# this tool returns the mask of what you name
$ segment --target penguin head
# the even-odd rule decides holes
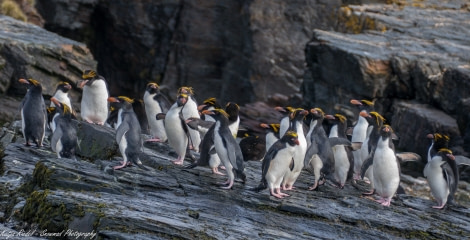
[[[278,133],[280,128],[280,124],[278,123],[270,123],[272,124],[261,123],[260,126],[261,127],[268,130],[269,131],[271,131],[275,133]]]
[[[312,117],[312,119],[316,120],[317,119],[323,119],[325,115],[325,114],[321,108],[312,108],[311,110],[310,108],[310,113]]]
[[[448,160],[455,161],[455,157],[450,149],[446,148],[442,148],[438,150],[438,155],[445,156]]]
[[[239,110],[240,108],[237,103],[229,102],[226,105],[225,110],[226,112],[229,116],[229,120],[231,120],[233,121],[237,119],[239,114]]]
[[[64,102],[60,102],[57,98],[53,97],[50,100],[54,103],[56,107],[56,111],[60,113],[63,116],[70,116],[72,115],[72,111],[68,105],[63,103]],[[48,108],[48,112],[50,111]],[[53,111],[52,109],[51,111]]]
[[[56,91],[60,91],[59,90],[65,93],[66,93],[73,87],[67,82],[59,82],[59,84],[57,86]]]
[[[188,97],[190,97],[186,94],[179,94],[176,100],[177,106],[180,107],[185,105],[188,100]]]
[[[26,85],[29,91],[30,90],[35,89],[42,92],[42,87],[39,81],[35,80],[31,78],[29,79],[25,79],[21,78],[20,80],[19,78],[19,82]]]
[[[372,110],[374,106],[374,102],[367,100],[359,100],[353,99],[349,101],[351,102],[350,103],[358,107],[361,111],[364,110]]]
[[[222,106],[217,102],[216,98],[212,97],[203,101],[203,104],[199,105],[198,107],[198,111],[201,112],[204,110],[206,110],[216,108],[222,108]]]
[[[220,118],[227,118],[228,120],[229,116],[223,109],[217,108],[218,109],[209,110],[205,110],[202,112],[203,114],[212,115],[216,118],[222,117]]]
[[[363,112],[360,113],[360,116],[364,117],[368,122],[369,124],[380,128],[383,124],[385,122],[385,118],[378,113],[379,112],[373,112],[375,111],[368,113],[363,111]]]
[[[146,91],[150,93],[151,94],[155,94],[159,92],[160,87],[157,83],[153,82],[149,82],[151,83],[148,83],[146,87]]]
[[[184,86],[183,86],[179,88],[177,92],[178,95],[183,94],[190,95],[190,96],[194,95],[194,92],[192,87]]]
[[[444,134],[439,133],[435,133],[433,134],[429,134],[428,133],[427,138],[430,138],[434,143],[434,145],[436,149],[447,148],[450,140],[449,136],[448,136]]]
[[[302,120],[308,113],[309,112],[301,108],[294,108],[296,109],[291,109],[289,116],[290,120]]]
[[[110,97],[108,98],[108,102],[110,102],[111,107],[113,107],[119,109],[119,108],[126,109],[132,109],[132,105],[134,101],[134,100],[124,96],[120,96],[118,97]]]
[[[289,130],[289,131],[286,132],[282,138],[282,141],[284,141],[288,143],[288,144],[292,146],[297,145],[301,144],[300,143],[298,139],[298,134],[294,131]]]

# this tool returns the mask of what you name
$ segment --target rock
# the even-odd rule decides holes
[[[366,239],[389,238],[433,238],[460,239],[469,237],[470,228],[467,223],[470,219],[468,208],[450,205],[444,210],[432,209],[433,201],[405,194],[394,197],[391,207],[383,207],[377,203],[361,196],[366,187],[361,181],[356,185],[348,184],[341,190],[327,184],[314,191],[306,190],[314,178],[307,172],[302,173],[291,196],[281,200],[269,196],[267,190],[258,193],[249,190],[258,185],[261,172],[261,161],[246,162],[247,184],[236,183],[232,190],[223,190],[215,183],[223,181],[226,177],[213,175],[210,169],[201,167],[187,170],[171,164],[168,144],[148,145],[144,149],[142,162],[151,169],[147,172],[134,166],[118,170],[105,170],[117,164],[119,157],[114,157],[110,160],[96,160],[92,162],[68,159],[57,159],[47,146],[41,148],[27,147],[22,144],[23,138],[5,146],[0,179],[8,188],[1,191],[8,193],[10,201],[0,207],[3,213],[22,198],[26,200],[20,213],[14,215],[5,222],[5,229],[15,228],[11,231],[34,231],[34,237],[43,234],[57,234],[62,238],[85,234],[99,238],[114,238],[125,239],[137,236],[143,239],[163,238],[199,239],[204,238],[215,239],[230,238],[234,236],[252,239],[281,238],[298,239],[321,238],[354,238]],[[470,206],[468,201],[458,200],[465,206]],[[100,131],[91,127],[88,131]]]
[[[464,19],[470,18],[470,11],[458,2],[423,1],[423,7],[413,7],[410,1],[404,1],[401,6],[377,4],[351,6],[343,6],[338,12],[338,28],[341,32],[315,30],[313,40],[307,44],[306,50],[307,68],[303,85],[305,106],[320,106],[327,112],[336,111],[343,106],[350,106],[349,100],[355,98],[374,100],[376,108],[397,131],[401,138],[399,145],[403,150],[422,152],[424,145],[417,146],[418,142],[412,143],[422,136],[423,131],[447,131],[448,123],[443,124],[444,129],[437,128],[438,119],[428,122],[419,122],[411,118],[405,124],[415,126],[419,131],[411,127],[405,129],[399,123],[403,121],[403,115],[397,116],[397,112],[393,110],[397,102],[404,100],[412,100],[433,108],[430,112],[443,111],[454,122],[451,131],[454,142],[453,148],[458,149],[461,154],[469,155],[462,146],[462,139],[467,139],[466,132],[458,130],[467,128],[466,120],[455,122],[455,119],[464,119],[467,114],[463,110],[468,93],[470,70],[468,63],[470,59],[469,44],[465,36],[470,26]],[[412,113],[412,117],[422,113]],[[433,128],[423,129],[429,126],[433,124]],[[432,117],[428,114],[422,118]]]
[[[77,130],[77,134],[79,145],[77,153],[80,157],[91,160],[102,159],[110,159],[119,152],[119,149],[115,139],[115,130],[111,128],[103,126],[88,123],[83,121],[72,120]]]
[[[68,39],[59,36],[34,25],[18,21],[6,16],[0,16],[0,66],[2,70],[0,74],[0,93],[2,93],[2,106],[0,113],[1,119],[9,118],[12,114],[10,105],[18,107],[18,115],[20,102],[26,92],[26,88],[17,82],[19,78],[33,78],[41,82],[46,100],[53,94],[59,81],[67,81],[75,88],[71,91],[70,95],[74,102],[78,102],[79,93],[75,85],[80,80],[83,69],[94,69],[96,66],[96,62],[88,49],[84,44]],[[7,92],[8,96],[3,95]],[[5,104],[3,100],[7,100]]]

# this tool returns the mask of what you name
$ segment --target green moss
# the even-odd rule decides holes
[[[357,14],[349,7],[345,6],[340,8],[337,15],[338,26],[339,30],[349,33],[358,34],[363,32],[366,30],[375,30],[383,32],[387,30],[385,25],[377,23],[375,19],[362,14]]]
[[[0,7],[2,15],[3,14],[14,18],[21,21],[26,22],[27,20],[26,14],[25,14],[17,3],[11,0],[5,0],[1,3]]]
[[[50,177],[53,172],[53,170],[52,170],[45,165],[42,161],[38,161],[35,166],[35,168],[33,172],[33,179],[32,183],[42,189],[48,189],[50,186]]]
[[[58,204],[53,204],[47,201],[47,197],[49,193],[49,190],[42,191],[35,191],[28,197],[22,214],[23,220],[32,223],[37,223],[40,229],[47,229],[48,232],[59,232],[67,228],[68,223],[71,219],[70,214],[67,214],[65,204],[62,203]]]

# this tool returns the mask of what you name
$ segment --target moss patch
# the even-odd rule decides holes
[[[27,17],[26,15],[17,3],[11,0],[3,0],[3,1],[0,6],[1,12],[3,14],[14,18],[21,21],[25,22],[27,21]]]

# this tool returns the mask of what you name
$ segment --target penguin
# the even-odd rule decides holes
[[[367,131],[369,124],[365,118],[359,114],[357,121],[353,129],[351,139],[351,143],[357,143],[362,144],[366,140],[367,136]],[[360,180],[360,171],[363,161],[361,152],[359,147],[359,149],[353,150],[352,152],[354,160],[354,171],[353,180]],[[359,112],[365,112],[367,113],[373,111],[374,103],[370,101],[366,100],[359,100],[353,99],[349,101],[359,109]]]
[[[314,173],[315,179],[314,184],[308,190],[316,190],[318,186],[324,183],[326,175],[327,177],[334,172],[335,161],[332,147],[331,146],[330,141],[323,126],[325,114],[321,108],[311,108],[310,111],[311,119],[309,132],[310,144],[308,147],[305,157],[304,164],[306,168]]]
[[[143,142],[141,136],[141,128],[137,117],[133,109],[132,104],[133,100],[129,98],[122,96],[116,97],[109,97],[108,100],[111,104],[115,108],[119,109],[118,114],[117,126],[116,133],[116,142],[118,143],[121,154],[123,158],[121,165],[115,166],[112,168],[115,170],[123,168],[133,163],[142,169],[147,170],[140,160],[139,157],[142,152],[142,146]]]
[[[239,143],[243,155],[243,159],[246,161],[258,161],[262,160],[264,156],[266,153],[266,142],[264,137],[261,137],[253,133],[245,133],[245,134]]]
[[[280,120],[280,124],[279,135],[282,136],[283,136],[288,129],[290,125],[289,116],[291,112],[295,109],[289,106],[287,107],[282,107],[278,106],[274,108],[274,109],[282,114],[282,116]]]
[[[213,124],[209,129],[206,134],[205,136],[202,140],[200,147],[200,157],[194,162],[185,168],[190,169],[194,168],[198,166],[209,166],[213,174],[222,175],[226,175],[223,173],[219,172],[218,168],[221,162],[221,161],[215,149],[214,142],[214,132],[215,124]]]
[[[228,115],[229,125],[230,132],[231,132],[233,137],[234,137],[236,140],[240,122],[239,111],[240,107],[235,103],[231,102],[228,102],[225,107],[225,111]]]
[[[188,126],[190,128],[198,131],[201,137],[201,139],[203,139],[212,125],[215,123],[215,119],[214,121],[207,120],[203,120],[203,118],[198,118],[190,117],[185,121]],[[206,115],[202,114],[201,117]]]
[[[299,144],[295,146],[294,161],[294,168],[286,173],[282,182],[281,186],[283,190],[291,190],[295,187],[293,185],[299,176],[304,166],[304,160],[307,148],[307,144],[304,132],[303,125],[303,121],[305,117],[308,113],[306,110],[299,108],[295,109],[292,109],[292,111],[289,115],[289,129],[297,133],[298,137]]]
[[[42,94],[42,87],[40,83],[36,80],[32,79],[19,79],[19,82],[26,85],[28,89],[21,103],[21,107],[22,129],[23,135],[26,141],[25,144],[27,146],[31,146],[30,141],[33,141],[37,147],[42,147],[45,134],[47,118],[46,108],[44,100]]]
[[[187,102],[184,106],[182,110],[182,116],[184,120],[186,120],[191,117],[196,118],[200,118],[198,107],[196,100],[194,96],[194,92],[192,88],[191,87],[183,86],[178,89],[178,94],[186,94],[188,97]],[[188,129],[189,137],[189,145],[190,149],[193,149],[194,151],[199,152],[199,146],[201,142],[201,138],[199,132],[196,130],[192,129]],[[173,108],[176,104],[176,103],[172,105]]]
[[[333,176],[336,183],[338,187],[342,189],[348,179],[352,177],[353,169],[353,161],[354,161],[352,153],[350,146],[339,145],[332,146],[335,164],[335,168]],[[346,116],[339,114],[335,114],[334,116],[330,115],[326,115],[325,118],[330,120],[332,124],[329,135],[329,139],[336,138],[347,139],[346,135],[347,121]]]
[[[56,88],[56,90],[53,96],[55,98],[60,102],[67,105],[72,112],[73,114],[73,107],[71,103],[71,101],[68,95],[68,92],[71,90],[72,86],[67,82],[59,82],[59,83]],[[50,104],[50,107],[56,107],[56,106],[52,101]]]
[[[222,108],[222,107],[219,103],[216,98],[212,97],[203,101],[203,104],[198,106],[198,111],[201,113],[205,110],[212,110],[216,108]],[[210,115],[207,115],[201,114],[201,118],[202,119],[206,121],[208,121],[215,122],[215,118],[214,120]]]
[[[366,140],[363,143],[360,149],[361,153],[361,157],[363,161],[361,168],[361,178],[367,177],[370,184],[370,191],[362,194],[369,195],[374,193],[373,172],[373,168],[368,167],[373,163],[373,157],[377,142],[380,136],[381,130],[383,125],[386,119],[377,112],[372,112],[368,113],[366,112],[362,112],[359,114],[368,121],[369,125],[366,136]]]
[[[267,152],[272,145],[277,141],[280,139],[279,133],[280,129],[280,124],[278,123],[270,123],[272,124],[261,123],[260,126],[261,128],[265,129],[265,146],[266,144],[265,152]]]
[[[373,177],[372,179],[376,193],[380,196],[380,199],[376,201],[380,203],[384,206],[389,206],[392,198],[398,189],[400,181],[400,165],[395,154],[395,149],[392,140],[393,129],[388,125],[384,125],[380,130],[380,135],[377,142],[373,157],[373,162],[372,166],[373,170]]]
[[[216,109],[212,110],[204,110],[202,114],[207,114],[211,115],[217,121],[214,125],[214,129],[213,136],[215,149],[223,165],[225,166],[228,178],[224,185],[227,185],[223,189],[230,189],[233,185],[235,177],[242,179],[243,183],[246,181],[246,176],[244,172],[244,164],[243,155],[239,146],[239,145],[233,136],[229,128],[229,122],[228,118],[229,116],[224,110],[220,109]]]
[[[51,130],[52,134],[55,130],[56,129],[55,118],[59,116],[60,114],[59,110],[54,106],[50,107],[49,106],[46,110],[47,114],[47,124],[48,128]]]
[[[168,99],[161,93],[160,88],[158,84],[153,82],[147,84],[145,92],[143,99],[145,106],[145,110],[148,123],[150,130],[151,139],[145,140],[151,142],[163,142],[167,141],[167,137],[164,125],[164,121],[157,120],[156,115],[160,113],[166,113],[170,109],[171,105]]]
[[[182,112],[185,105],[188,101],[189,96],[186,94],[180,94],[177,98],[175,103],[169,110],[165,115],[164,122],[166,135],[167,135],[169,145],[176,151],[177,155],[177,159],[171,162],[177,165],[183,165],[184,160],[186,153],[186,149],[188,145],[188,129],[185,120],[182,116]]]
[[[296,148],[300,143],[298,139],[298,134],[294,131],[288,130],[282,138],[275,142],[269,149],[266,154],[262,164],[262,172],[261,181],[258,187],[251,189],[255,191],[260,191],[264,189],[269,188],[271,195],[277,198],[282,198],[289,195],[281,192],[280,186],[284,176],[287,171],[292,171],[295,166],[294,157]]]
[[[68,105],[64,102],[60,102],[57,98],[53,97],[50,100],[54,105],[59,115],[54,118],[56,128],[53,132],[50,144],[53,151],[57,153],[57,158],[68,158],[75,159],[75,153],[78,141],[77,134],[75,126],[72,122],[72,111]]]
[[[83,90],[81,102],[81,115],[82,119],[89,123],[94,123],[100,125],[104,125],[106,120],[108,116],[108,103],[107,101],[109,96],[105,79],[101,76],[97,75],[96,71],[90,70],[85,70],[82,76],[82,80],[79,85]]]

